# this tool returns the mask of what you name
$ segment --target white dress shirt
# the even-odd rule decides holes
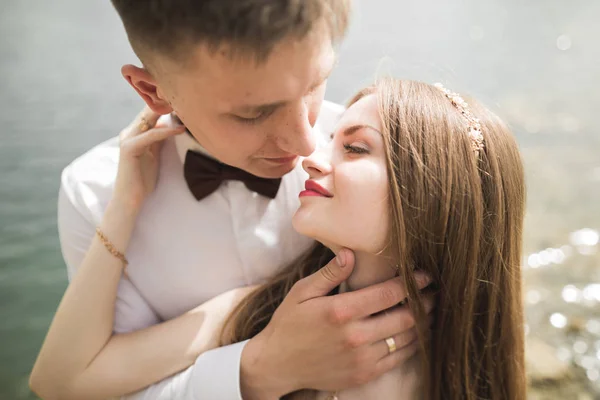
[[[134,331],[173,318],[230,289],[259,283],[272,275],[307,249],[313,241],[296,233],[291,224],[291,218],[299,204],[298,196],[307,177],[299,162],[296,169],[283,177],[277,197],[272,200],[250,191],[239,181],[225,181],[215,193],[198,202],[190,192],[183,176],[183,160],[188,149],[203,151],[192,138],[184,134],[167,140],[162,150],[158,186],[143,205],[127,252],[129,277],[121,279],[118,290],[114,331],[118,333]],[[95,147],[74,161],[63,170],[58,207],[58,223],[61,246],[71,280],[82,261],[113,192],[119,157],[118,138],[113,138]],[[239,375],[241,353],[246,341],[213,350],[200,355],[190,368],[128,397],[132,399],[240,400]],[[324,102],[314,131],[322,142],[330,133],[344,108],[333,103]]]

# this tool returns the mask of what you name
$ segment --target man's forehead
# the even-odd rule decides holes
[[[258,100],[253,100],[252,97],[251,92],[247,92],[245,98],[233,98],[230,100],[232,104],[230,105],[237,111],[250,112],[259,111],[264,108],[274,108],[283,105],[288,101],[293,100],[293,95],[288,99],[284,98],[269,102],[261,102]],[[310,82],[307,92],[309,92],[315,89],[324,83],[329,77],[335,66],[335,62],[332,62],[327,66],[323,64],[318,72]],[[301,96],[304,92],[299,92]]]
[[[197,91],[212,98],[216,103],[226,103],[228,107],[249,108],[288,101],[322,83],[330,74],[335,64],[335,54],[330,40],[318,41],[313,39],[275,48],[269,57],[261,64],[249,59],[232,59],[223,54],[202,50],[195,62],[178,75],[180,89]]]

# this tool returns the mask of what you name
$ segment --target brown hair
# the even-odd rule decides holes
[[[417,82],[385,79],[356,95],[351,104],[368,94],[377,94],[384,130],[390,197],[390,237],[389,249],[400,266],[400,272],[406,281],[412,310],[416,316],[424,361],[423,387],[427,399],[498,399],[525,399],[524,336],[520,262],[525,193],[523,169],[517,145],[506,125],[496,116],[480,105],[469,100],[471,112],[480,119],[485,148],[478,153],[474,153],[466,119],[435,86]],[[224,339],[224,343],[236,342],[252,337],[264,328],[294,282],[316,271],[332,257],[323,245],[316,245],[313,249],[247,298],[231,315],[232,329]],[[437,289],[433,327],[426,328],[421,296],[411,271],[416,267],[430,274]]]
[[[180,61],[185,61],[185,56],[191,45],[206,44],[214,51],[224,44],[228,45],[227,50],[231,55],[237,54],[254,56],[257,62],[264,61],[268,56],[275,45],[285,38],[291,37],[301,39],[321,22],[325,23],[334,42],[343,38],[347,28],[350,12],[350,0],[204,0],[200,1],[180,0],[111,0],[122,20],[132,46],[137,55],[143,60],[152,52],[158,52]]]

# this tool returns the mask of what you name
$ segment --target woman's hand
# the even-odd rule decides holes
[[[174,127],[168,127],[163,124],[156,124],[160,116],[146,106],[128,127],[120,132],[120,158],[113,196],[113,200],[117,200],[120,206],[124,206],[135,213],[139,210],[147,196],[155,189],[158,175],[159,159],[160,150],[165,139],[184,132],[186,128],[182,125]]]

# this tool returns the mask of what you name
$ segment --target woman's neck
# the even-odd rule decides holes
[[[342,291],[352,291],[383,282],[396,276],[397,270],[394,264],[388,257],[381,255],[377,255],[361,252],[355,252],[355,265],[353,271],[350,276],[341,287]]]

